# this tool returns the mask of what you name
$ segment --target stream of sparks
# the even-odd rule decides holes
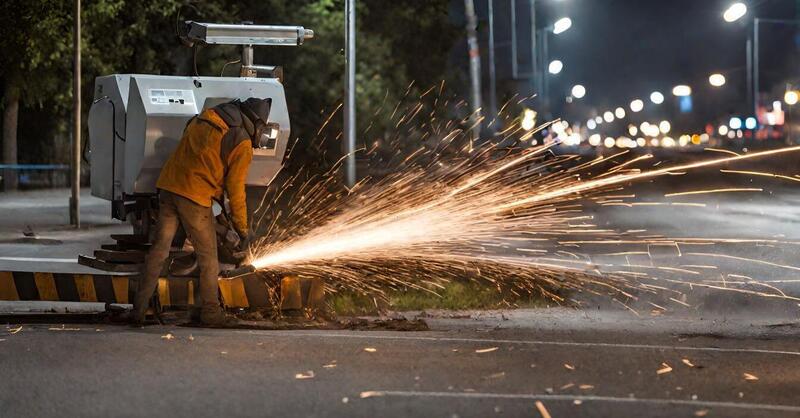
[[[276,267],[289,268],[300,264],[321,263],[332,260],[402,259],[416,257],[432,259],[453,259],[466,257],[457,251],[480,245],[500,245],[507,238],[528,233],[532,235],[543,234],[556,222],[563,228],[586,231],[586,225],[576,226],[569,223],[570,217],[559,216],[559,206],[586,197],[615,185],[664,175],[670,173],[799,151],[799,146],[721,158],[647,171],[621,174],[585,180],[577,176],[544,176],[539,179],[521,178],[520,182],[509,182],[508,171],[517,171],[526,163],[540,155],[543,147],[512,158],[500,158],[456,184],[442,186],[439,176],[428,182],[426,176],[418,173],[400,184],[379,184],[376,190],[367,190],[355,198],[362,203],[319,227],[292,241],[269,246],[250,262],[258,269]],[[406,196],[386,193],[398,187],[407,191]],[[541,209],[554,216],[542,215]]]
[[[460,121],[438,118],[438,110],[423,111],[421,101],[402,110],[398,104],[388,118],[397,130],[366,146],[365,155],[386,162],[382,176],[367,178],[346,192],[335,186],[340,159],[327,174],[296,174],[287,182],[297,186],[290,193],[283,189],[269,199],[283,199],[285,209],[270,209],[265,194],[257,221],[268,220],[263,238],[253,249],[248,262],[259,270],[326,278],[337,288],[346,288],[369,294],[381,294],[387,286],[436,292],[446,281],[468,279],[512,289],[512,293],[538,292],[560,304],[563,289],[608,296],[625,306],[642,294],[661,294],[666,302],[688,307],[684,294],[675,288],[725,290],[753,295],[800,301],[777,286],[788,281],[757,281],[747,269],[726,270],[725,261],[793,272],[799,268],[725,253],[727,246],[743,245],[768,246],[798,244],[771,239],[693,238],[670,238],[641,229],[617,230],[594,219],[598,208],[624,208],[666,205],[686,209],[706,210],[705,202],[674,200],[735,192],[758,193],[762,188],[726,188],[682,191],[665,195],[666,202],[641,201],[628,188],[634,183],[720,166],[719,172],[798,182],[800,177],[746,170],[730,170],[736,164],[800,151],[800,146],[743,154],[725,151],[727,155],[664,167],[650,155],[629,156],[627,150],[593,158],[554,154],[552,145],[530,145],[534,131],[523,131],[514,117],[503,113],[491,122],[505,125],[491,145],[475,148],[465,127],[469,118]],[[436,98],[433,102],[441,107],[465,107]],[[596,249],[612,245],[615,251],[598,254]],[[428,115],[425,123],[414,122],[419,115]],[[663,306],[647,301],[661,311]]]

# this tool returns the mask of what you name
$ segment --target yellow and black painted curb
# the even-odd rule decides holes
[[[137,285],[136,276],[103,275],[5,271],[0,271],[0,301],[54,301],[93,302],[127,304],[132,303]],[[220,279],[218,283],[226,308],[256,308],[272,306],[271,291],[263,280],[255,276],[243,276],[231,279]],[[168,277],[159,279],[158,294],[161,306],[190,306],[194,304],[194,294],[197,287],[197,279]]]

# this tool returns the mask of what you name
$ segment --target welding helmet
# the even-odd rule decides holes
[[[260,149],[274,149],[279,133],[279,125],[276,123],[269,123],[268,118],[271,106],[271,99],[266,99],[250,98],[240,103],[240,109],[245,116],[253,122],[254,129],[251,139],[253,148]]]

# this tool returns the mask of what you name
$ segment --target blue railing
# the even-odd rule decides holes
[[[11,178],[16,175],[18,185],[28,187],[39,188],[60,187],[69,186],[68,172],[71,167],[65,164],[0,164],[0,177],[7,177]],[[3,186],[0,190],[5,189],[5,181]]]
[[[70,165],[58,164],[0,164],[0,169],[21,170],[66,170],[70,169]]]

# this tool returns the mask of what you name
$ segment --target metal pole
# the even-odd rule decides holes
[[[356,126],[356,99],[355,94],[356,50],[356,34],[355,29],[356,13],[355,4],[356,0],[346,0],[345,7],[345,16],[346,24],[345,33],[346,37],[345,54],[345,64],[346,70],[344,92],[344,130],[347,146],[346,169],[346,181],[349,187],[353,187],[356,182],[356,140],[355,136]]]
[[[80,144],[81,140],[81,4],[80,0],[74,0],[74,21],[73,40],[74,54],[73,85],[73,122],[72,145],[71,178],[71,197],[69,203],[70,224],[76,227],[80,227],[80,168],[81,148]]]
[[[535,91],[535,86],[537,78],[537,68],[538,70],[537,61],[537,38],[536,19],[535,0],[529,0],[531,24],[531,61],[532,59],[531,70],[532,78]]]
[[[489,78],[490,110],[492,118],[497,118],[497,105],[496,82],[495,44],[494,22],[493,5],[493,0],[487,0],[488,8],[489,42],[488,49],[489,71]]]
[[[760,80],[759,55],[759,18],[754,18],[753,49],[753,62],[754,60],[753,87],[754,111],[753,116],[757,118],[759,101]]]
[[[550,107],[550,95],[549,72],[549,64],[550,60],[549,53],[549,29],[544,28],[541,37],[543,61],[541,78],[542,76],[543,91],[542,91],[545,107],[549,113]]]
[[[516,12],[516,0],[509,0],[510,6],[510,16],[511,36],[512,76],[514,80],[518,80],[518,68],[517,45],[517,35]]]
[[[751,33],[748,37],[746,45],[746,53],[747,57],[746,61],[747,71],[747,87],[746,92],[747,104],[748,106],[753,103],[754,99],[752,94],[753,92],[752,88],[753,84],[753,72],[752,45],[753,41]]]
[[[467,21],[468,44],[470,63],[471,91],[471,102],[472,108],[471,121],[473,126],[472,131],[472,140],[480,138],[480,123],[481,95],[480,72],[480,55],[477,37],[477,19],[475,12],[473,0],[465,0],[466,15]]]

